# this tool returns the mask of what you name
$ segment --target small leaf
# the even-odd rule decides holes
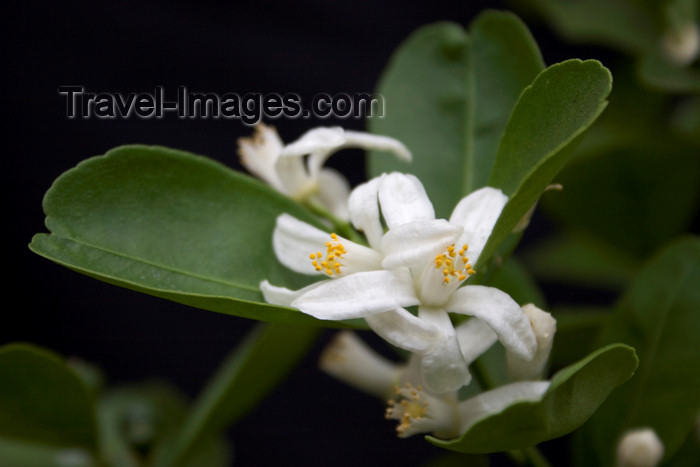
[[[499,147],[498,155],[490,177],[489,185],[502,189],[509,199],[479,259],[479,263],[483,263],[537,201],[542,193],[565,163],[590,126],[598,117],[607,105],[607,97],[611,89],[611,76],[608,70],[596,61],[569,60],[549,67],[538,76],[530,87],[523,92],[512,113]]]
[[[318,328],[275,324],[269,323],[260,325],[226,360],[201,395],[183,424],[173,444],[174,448],[163,457],[157,465],[182,465],[184,461],[191,460],[192,453],[200,444],[202,439],[217,435],[233,424],[255,407],[288,373],[306,353],[318,333]]]
[[[413,153],[413,163],[405,164],[378,154],[370,154],[369,171],[373,176],[392,171],[409,172],[418,176],[424,185],[439,217],[447,218],[459,199],[474,190],[486,185],[496,155],[498,143],[511,111],[521,92],[544,67],[540,53],[526,26],[513,14],[487,10],[474,20],[469,34],[459,25],[452,23],[437,23],[421,28],[410,36],[393,55],[379,83],[377,92],[383,96],[387,107],[386,118],[369,120],[370,129],[373,133],[389,135],[403,141]]]
[[[635,346],[640,356],[640,367],[635,378],[614,394],[579,434],[585,449],[600,465],[612,462],[616,443],[623,432],[629,429],[649,426],[654,429],[664,443],[666,460],[673,456],[695,425],[700,411],[700,354],[697,343],[700,327],[700,239],[695,237],[676,242],[658,254],[635,279],[631,287],[619,304],[602,333],[602,343],[619,340]]]
[[[425,438],[434,445],[455,451],[467,453],[484,453],[495,452],[526,447],[570,433],[584,423],[614,389],[632,376],[638,363],[634,349],[623,344],[613,344],[595,351],[582,360],[559,371],[553,377],[549,388],[540,401],[514,403],[499,413],[489,416],[477,422],[458,438],[451,440],[442,440],[429,436]]]
[[[67,267],[107,282],[200,308],[259,320],[312,323],[317,321],[295,310],[265,304],[259,289],[259,282],[266,278],[276,285],[297,288],[309,282],[278,264],[271,247],[272,232],[277,216],[284,211],[313,224],[319,224],[306,210],[257,181],[206,158],[166,148],[133,145],[117,148],[102,156],[87,160],[60,176],[45,196],[44,205],[47,226],[52,233],[35,235],[30,246],[33,251]]]
[[[97,445],[97,432],[94,402],[88,390],[76,373],[67,366],[61,357],[47,350],[28,344],[13,343],[0,347],[0,431],[0,440],[5,440],[42,445],[59,449],[80,449],[93,453]],[[0,461],[4,454],[0,449]]]

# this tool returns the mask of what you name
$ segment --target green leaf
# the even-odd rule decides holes
[[[266,321],[312,323],[316,320],[295,310],[264,304],[258,285],[264,278],[276,285],[298,288],[309,282],[279,264],[271,248],[271,235],[277,216],[285,211],[312,224],[319,224],[306,210],[257,181],[206,158],[166,148],[133,145],[117,148],[104,155],[87,160],[60,176],[43,199],[47,226],[52,234],[37,234],[29,245],[33,251],[67,267],[110,283],[207,310]]]
[[[260,325],[224,362],[201,395],[182,426],[173,445],[174,449],[163,457],[157,465],[181,465],[188,460],[202,439],[218,434],[233,424],[250,411],[284,378],[306,353],[319,332],[319,328],[275,324],[269,323]]]
[[[95,467],[98,465],[89,451],[81,448],[55,447],[55,446],[0,437],[0,465],[4,466],[19,467]]]
[[[666,459],[673,456],[695,425],[700,408],[700,372],[700,353],[697,342],[700,329],[700,240],[696,237],[676,242],[658,254],[635,279],[602,333],[602,343],[619,340],[636,347],[641,361],[636,377],[613,395],[580,433],[584,448],[600,465],[612,462],[616,443],[625,430],[642,427],[652,427],[664,443]]]
[[[61,357],[52,352],[29,344],[14,343],[0,347],[0,432],[0,440],[2,444],[0,450],[0,465],[8,465],[1,460],[10,452],[3,449],[29,444],[38,445],[37,449],[81,449],[91,454],[97,446],[97,432],[94,402],[88,390],[76,373],[69,368]]]
[[[523,448],[570,433],[584,423],[614,389],[632,376],[639,362],[633,348],[620,344],[613,344],[595,351],[582,360],[559,371],[553,377],[549,388],[540,401],[520,402],[510,405],[502,411],[478,421],[459,437],[452,440],[441,440],[428,435],[426,439],[434,445],[451,450],[466,453],[484,453]]]
[[[403,141],[413,153],[413,162],[408,166],[376,152],[369,156],[369,171],[373,176],[392,171],[409,172],[417,175],[423,183],[439,217],[447,218],[459,199],[474,190],[486,185],[496,156],[498,143],[512,109],[521,92],[544,67],[538,48],[525,25],[513,14],[488,10],[476,18],[468,34],[459,24],[439,23],[426,26],[413,33],[394,54],[379,83],[377,92],[383,96],[387,107],[386,118],[369,120],[369,128],[373,133],[389,135]]]
[[[612,79],[608,70],[595,60],[569,60],[549,67],[536,78],[532,85],[523,92],[512,113],[499,147],[498,155],[488,184],[501,189],[509,199],[475,267],[478,271],[479,263],[483,263],[528,212],[567,160],[588,129],[606,107]]]

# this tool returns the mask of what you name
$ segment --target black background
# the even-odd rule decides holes
[[[110,384],[142,381],[153,376],[167,378],[193,398],[227,352],[240,341],[253,322],[220,314],[203,311],[114,287],[69,271],[31,253],[26,246],[34,233],[45,231],[40,200],[55,178],[82,160],[126,143],[159,144],[202,154],[237,168],[236,139],[251,132],[239,119],[179,119],[172,114],[160,119],[67,119],[65,98],[57,93],[60,85],[80,85],[94,92],[150,92],[159,84],[171,96],[179,85],[190,90],[217,93],[298,93],[308,102],[316,93],[371,92],[394,48],[417,27],[437,20],[451,20],[466,25],[485,7],[504,8],[503,2],[338,2],[309,0],[285,3],[152,1],[128,1],[9,2],[3,4],[3,166],[5,261],[2,342],[27,341],[51,348],[64,355],[76,355],[103,368]],[[230,431],[239,465],[353,465],[420,464],[440,452],[419,438],[396,440],[393,422],[384,421],[382,404],[331,379],[316,369],[317,354],[331,335],[328,331],[296,372],[253,413]],[[279,119],[273,122],[286,142],[317,125],[338,125],[359,130],[365,128],[362,120]],[[363,166],[360,153],[334,156],[330,164],[349,174],[353,185],[362,180]],[[566,56],[545,30],[535,27],[533,31],[549,64],[581,54]]]

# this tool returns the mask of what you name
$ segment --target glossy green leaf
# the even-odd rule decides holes
[[[93,399],[78,375],[67,366],[62,358],[50,351],[28,344],[7,344],[0,348],[0,448],[0,465],[4,465],[2,458],[11,455],[14,449],[28,444],[36,445],[38,450],[49,449],[80,449],[89,453],[93,452],[97,445],[96,417]]]
[[[526,447],[570,433],[584,423],[614,389],[626,381],[633,375],[638,363],[634,349],[623,344],[613,344],[595,351],[582,360],[559,371],[553,377],[549,388],[540,401],[514,403],[502,411],[478,421],[459,437],[452,440],[442,440],[429,436],[425,438],[434,445],[455,451],[467,453],[482,453],[495,452]]]
[[[318,334],[319,328],[267,323],[261,325],[227,358],[201,395],[183,425],[174,443],[174,449],[163,457],[157,465],[167,466],[182,465],[187,461],[191,461],[191,456],[203,439],[219,433],[233,424],[250,411],[284,378],[306,353]]]
[[[513,14],[488,10],[477,17],[467,33],[460,25],[452,23],[438,23],[421,28],[410,36],[394,54],[379,83],[377,92],[384,97],[387,109],[386,118],[369,120],[369,128],[373,133],[390,135],[404,142],[413,153],[413,162],[409,165],[378,154],[370,154],[369,171],[372,176],[391,171],[409,172],[417,175],[424,184],[439,217],[448,217],[458,200],[470,192],[487,184],[500,138],[512,109],[522,91],[544,67],[538,48],[525,25]]]
[[[579,434],[582,439],[583,450],[601,465],[611,462],[617,440],[625,430],[649,426],[654,428],[664,444],[666,458],[673,456],[695,425],[700,409],[700,349],[698,345],[700,326],[700,238],[690,238],[678,242],[659,253],[635,279],[630,289],[618,306],[602,334],[602,342],[618,340],[635,346],[639,354],[640,367],[635,378],[614,394]]]
[[[166,148],[133,145],[117,148],[104,155],[87,160],[60,176],[43,199],[47,226],[52,234],[37,234],[29,245],[33,251],[67,267],[107,282],[200,308],[248,318],[271,321],[314,323],[314,319],[295,310],[263,304],[259,282],[266,278],[276,285],[298,288],[308,282],[279,264],[271,248],[271,237],[276,218],[281,212],[287,212],[305,221],[318,224],[306,210],[252,178],[229,169],[210,159]]]
[[[538,76],[530,87],[522,93],[512,113],[499,147],[498,155],[491,174],[489,185],[499,188],[508,195],[509,199],[475,268],[479,266],[511,232],[539,198],[542,193],[565,163],[588,129],[606,107],[612,78],[608,70],[595,60],[569,60],[549,67]]]

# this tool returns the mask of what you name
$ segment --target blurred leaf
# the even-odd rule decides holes
[[[649,53],[642,58],[639,63],[639,74],[641,79],[648,85],[675,93],[700,93],[700,67],[676,65],[668,60],[660,53]]]
[[[173,444],[174,448],[161,459],[158,465],[183,465],[184,460],[191,462],[191,455],[203,439],[219,434],[253,409],[285,377],[307,352],[319,332],[319,328],[274,324],[262,324],[227,358],[201,395],[183,424]]]
[[[611,310],[596,308],[585,308],[569,308],[552,310],[552,314],[557,321],[557,328],[550,357],[552,369],[561,368],[582,358],[593,350],[600,332],[606,324],[611,314]]]
[[[617,289],[628,284],[632,275],[638,268],[638,262],[616,249],[601,241],[579,235],[571,235],[563,234],[542,240],[522,252],[523,261],[538,281],[572,284],[583,286],[603,287]],[[570,210],[575,211],[577,205],[570,205]]]
[[[55,446],[0,437],[0,465],[10,467],[95,467],[98,465],[93,458],[91,453],[85,449],[79,448],[55,447]]]
[[[517,302],[521,305],[532,303],[542,309],[546,309],[546,301],[542,292],[530,273],[517,258],[511,256],[492,278],[488,281],[487,285],[500,289],[507,293]]]
[[[579,434],[582,450],[592,457],[594,463],[601,465],[611,463],[616,443],[623,432],[629,429],[649,426],[655,430],[664,443],[666,459],[672,457],[695,425],[700,409],[700,351],[697,344],[700,327],[700,238],[688,238],[673,244],[657,255],[635,279],[631,287],[619,304],[602,333],[602,342],[621,341],[636,347],[641,362],[636,377],[614,394]]]
[[[187,400],[176,389],[163,382],[152,381],[141,384],[134,384],[112,389],[101,398],[99,405],[100,441],[102,458],[109,465],[124,467],[150,465],[175,445],[178,428],[184,420],[187,409]],[[193,456],[202,463],[196,464],[182,464],[191,467],[200,465],[215,466],[222,466],[230,465],[230,452],[217,434],[202,439]]]
[[[409,172],[417,175],[424,185],[439,217],[447,218],[459,199],[474,190],[486,185],[496,156],[498,143],[512,109],[521,92],[544,67],[537,45],[524,24],[511,13],[487,11],[476,17],[468,34],[460,25],[452,23],[438,23],[421,28],[410,36],[394,54],[379,83],[377,92],[384,97],[388,111],[386,118],[369,120],[369,127],[373,133],[390,135],[404,142],[413,153],[413,161],[409,166],[379,154],[370,154],[369,171],[373,176],[392,171]]]
[[[630,53],[638,53],[645,49],[653,46],[653,38],[658,32],[658,24],[654,17],[654,12],[645,5],[645,0],[584,0],[572,1],[550,0],[521,0],[516,2],[520,7],[530,10],[535,10],[548,21],[553,28],[562,36],[571,41],[595,43],[601,45],[610,45]]]
[[[614,389],[632,376],[638,364],[634,349],[621,344],[613,344],[592,353],[582,360],[556,373],[553,377],[549,388],[540,401],[514,403],[498,413],[487,417],[477,422],[458,438],[445,441],[427,435],[426,439],[434,445],[455,451],[467,453],[482,453],[495,452],[526,447],[570,433],[584,423]]]
[[[669,147],[668,143],[662,140],[659,145],[645,141],[637,145],[575,159],[557,176],[557,181],[565,188],[560,192],[543,200],[542,205],[546,212],[571,229],[602,240],[619,251],[619,255],[641,260],[673,237],[685,231],[693,219],[700,196],[700,156],[693,148]],[[608,263],[603,263],[598,269],[603,271]]]
[[[37,253],[67,267],[107,282],[200,308],[254,319],[287,322],[314,323],[315,319],[296,310],[264,304],[259,288],[260,280],[269,279],[273,284],[295,288],[309,282],[280,265],[271,249],[271,234],[278,214],[286,212],[313,224],[319,225],[306,210],[257,181],[206,158],[162,147],[133,145],[117,148],[104,155],[87,160],[60,176],[45,195],[44,209],[50,234],[37,234],[29,247]]]
[[[569,60],[549,67],[538,76],[530,87],[522,93],[512,113],[499,147],[498,155],[490,177],[489,185],[502,189],[509,199],[474,269],[479,267],[508,235],[535,203],[560,169],[592,123],[596,120],[607,104],[606,98],[610,92],[612,79],[608,70],[596,61]]]
[[[67,449],[81,449],[90,455],[97,447],[97,433],[94,403],[88,390],[76,373],[69,368],[61,357],[52,352],[29,344],[14,343],[0,347],[0,433],[0,465],[9,465],[4,459],[23,446],[35,445],[38,457],[44,451],[51,455],[50,449],[56,449],[55,454]]]

